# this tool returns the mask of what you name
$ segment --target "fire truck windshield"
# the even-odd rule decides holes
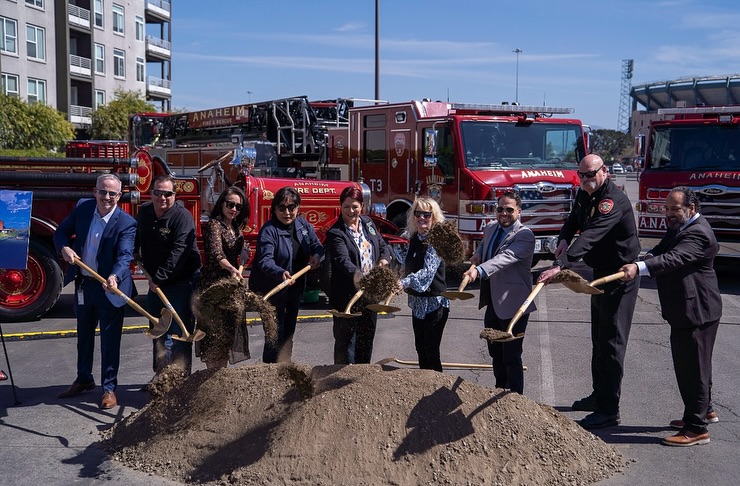
[[[689,171],[706,170],[740,170],[740,129],[735,125],[729,126],[709,125],[703,123],[694,125],[669,126],[655,127],[652,133],[646,161],[646,169],[651,170]]]
[[[479,121],[463,121],[461,125],[462,141],[464,149],[466,166],[472,170],[485,170],[515,168],[558,168],[577,169],[580,159],[585,156],[580,126],[554,123],[542,123],[520,124],[513,122]]]

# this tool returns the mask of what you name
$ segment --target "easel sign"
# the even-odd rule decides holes
[[[0,190],[0,269],[9,270],[26,270],[28,255],[30,231],[30,223],[32,203],[32,191]]]

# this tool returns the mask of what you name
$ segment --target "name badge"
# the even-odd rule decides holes
[[[84,306],[84,293],[81,287],[77,291],[77,304],[82,306],[83,304]]]

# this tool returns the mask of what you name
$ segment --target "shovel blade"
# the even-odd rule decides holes
[[[397,312],[401,310],[401,308],[393,306],[381,304],[371,304],[366,307],[375,312],[379,312],[392,313]]]
[[[332,315],[336,317],[343,318],[350,318],[359,317],[363,315],[360,313],[346,313],[338,311],[334,309],[332,309],[328,312]]]
[[[445,297],[451,300],[467,300],[473,298],[475,295],[471,293],[462,291],[443,291],[442,294]]]
[[[196,330],[194,333],[190,334],[187,338],[180,335],[172,335],[172,339],[184,342],[196,342],[202,340],[206,335],[205,331],[200,330]]]
[[[156,324],[152,322],[152,328],[145,332],[146,336],[152,339],[158,338],[166,334],[170,327],[172,319],[172,313],[167,308],[163,308],[159,319]]]

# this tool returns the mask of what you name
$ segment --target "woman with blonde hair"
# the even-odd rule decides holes
[[[421,369],[429,369],[442,372],[440,352],[441,339],[449,314],[449,300],[441,294],[446,289],[445,276],[445,264],[432,246],[426,242],[429,230],[445,219],[437,202],[433,199],[426,197],[418,197],[408,211],[407,226],[410,241],[404,269],[404,276],[399,283],[409,295],[408,302],[412,312],[412,320],[415,339],[415,345]]]

